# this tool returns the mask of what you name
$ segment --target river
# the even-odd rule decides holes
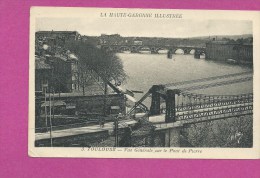
[[[126,74],[128,75],[127,81],[121,86],[130,90],[140,90],[146,93],[152,85],[159,84],[164,84],[177,82],[197,79],[210,77],[228,74],[252,71],[252,68],[242,66],[223,63],[201,59],[195,59],[193,55],[187,55],[177,54],[173,56],[173,59],[167,59],[166,54],[148,54],[122,53],[118,53],[117,56],[122,60]],[[190,91],[193,93],[219,95],[227,95],[249,93],[253,91],[253,84],[252,80],[239,83],[221,86],[200,90],[194,91]],[[144,94],[135,94],[136,99],[138,99]]]

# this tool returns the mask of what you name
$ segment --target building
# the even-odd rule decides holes
[[[41,39],[48,38],[57,40],[59,39],[67,41],[68,40],[79,40],[81,39],[81,35],[76,31],[38,31],[37,33],[36,31],[36,35],[35,33],[37,39]]]
[[[35,92],[43,92],[45,87],[47,87],[50,83],[51,74],[52,68],[50,64],[46,63],[46,59],[42,57],[36,56],[35,57]]]
[[[81,40],[81,35],[76,31],[39,31],[35,33],[35,50],[37,55],[45,55],[41,53],[45,53],[47,52],[52,54],[57,53],[61,53],[64,46],[67,41],[72,41]],[[45,49],[44,47],[45,45]]]
[[[35,56],[35,112],[36,116],[40,115],[41,111],[41,103],[40,98],[46,91],[47,93],[48,86],[51,82],[51,76],[52,66],[47,63],[46,62],[45,58],[37,56]]]
[[[142,41],[140,40],[136,40],[134,41],[133,42],[134,45],[142,46]]]
[[[101,34],[100,38],[99,39],[99,44],[104,45],[120,45],[124,43],[125,42],[123,38],[118,34],[107,35],[105,34]]]
[[[225,41],[212,41],[207,43],[206,44],[206,59],[210,59],[220,61],[226,61],[231,60],[235,61],[239,63],[253,63],[253,45],[251,44],[241,44],[233,42]]]
[[[67,93],[72,92],[73,86],[74,85],[76,84],[76,79],[75,75],[77,72],[77,67],[78,63],[77,58],[72,58],[68,56],[56,55],[47,58],[47,60],[53,68],[53,77],[52,79],[55,92],[63,93]]]
[[[75,89],[77,84],[77,83],[75,75],[77,75],[77,69],[78,61],[76,57],[75,56],[71,57],[70,56],[72,55],[65,56],[59,55],[49,56],[47,55],[43,57],[36,56],[35,59],[35,91],[39,91],[37,92],[43,91],[44,86],[48,86],[48,92],[51,86],[51,90],[53,90],[54,88],[55,93],[65,93],[72,92],[74,86]]]
[[[78,84],[80,83],[79,80],[79,74],[78,59],[74,54],[68,54],[68,57],[71,63],[71,67],[72,79],[72,90],[79,90],[80,85]]]
[[[51,57],[50,63],[51,61],[53,68],[53,84],[55,92],[63,93],[67,93],[72,91],[72,77],[71,62],[66,58],[62,56],[54,55],[56,56]]]
[[[42,60],[52,68],[51,75],[51,83],[50,83],[53,87],[55,92],[63,93],[72,92],[72,89],[78,88],[78,67],[77,69],[78,63],[78,58],[73,54],[65,48],[66,41],[77,40],[81,40],[81,35],[76,31],[39,31],[35,33],[35,53],[37,56],[41,56]],[[39,77],[35,80],[38,82]],[[39,85],[37,83],[37,88]]]

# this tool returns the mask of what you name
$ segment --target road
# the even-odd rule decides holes
[[[114,122],[108,122],[103,125],[105,126],[101,128],[100,125],[84,126],[86,127],[71,128],[62,130],[58,130],[52,131],[52,138],[58,138],[62,137],[78,135],[83,134],[99,132],[106,131],[113,132]],[[119,121],[119,128],[124,128],[130,126],[128,125],[133,125],[137,123],[135,120],[130,120],[130,119],[128,120],[123,120]],[[46,132],[44,133],[36,133],[35,136],[35,140],[49,139],[50,137],[50,132]]]

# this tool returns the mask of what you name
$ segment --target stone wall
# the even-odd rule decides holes
[[[232,59],[242,63],[244,62],[251,63],[253,62],[253,46],[251,45],[235,44],[221,43],[217,43],[211,42],[206,44],[206,59],[210,59],[220,61],[225,61],[228,59]]]

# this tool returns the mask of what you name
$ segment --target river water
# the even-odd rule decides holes
[[[193,55],[187,55],[177,54],[173,56],[173,59],[167,59],[166,54],[148,54],[118,53],[117,56],[123,61],[124,69],[128,76],[127,80],[122,87],[131,90],[140,90],[146,93],[152,85],[159,84],[164,84],[177,82],[197,79],[210,77],[223,75],[228,74],[252,71],[252,68],[213,61],[202,59],[195,59]],[[201,90],[189,91],[193,93],[215,95],[229,95],[238,94],[249,93],[253,91],[253,84],[252,80],[239,83],[215,87],[210,88]],[[135,98],[138,99],[144,94],[135,94]]]

